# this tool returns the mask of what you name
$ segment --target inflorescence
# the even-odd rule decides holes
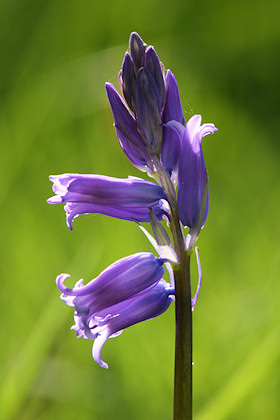
[[[195,245],[199,233],[207,218],[209,205],[208,178],[202,150],[202,137],[218,130],[210,123],[201,125],[201,115],[193,115],[186,124],[176,79],[170,70],[165,71],[153,47],[145,44],[138,34],[134,32],[130,35],[129,52],[125,53],[119,78],[123,98],[111,83],[106,83],[106,90],[112,113],[117,137],[123,151],[131,163],[142,172],[146,172],[153,181],[130,177],[122,179],[99,175],[66,174],[50,176],[55,195],[47,201],[51,204],[64,203],[68,228],[72,229],[72,220],[79,215],[97,213],[137,223],[153,245],[159,256],[146,252],[141,252],[118,260],[85,285],[82,280],[78,281],[72,289],[65,286],[64,281],[70,275],[60,274],[56,280],[63,301],[68,305],[74,307],[74,326],[77,336],[94,340],[93,349],[93,358],[101,367],[109,367],[101,358],[101,349],[108,338],[119,335],[124,329],[132,325],[155,317],[166,311],[175,297],[173,269],[181,263],[174,243],[176,234],[172,231],[173,245],[166,230],[177,220],[185,242],[185,251],[190,253],[196,248],[199,278],[197,291],[192,301],[192,308],[196,305],[202,277],[198,251]],[[151,222],[153,237],[140,223]],[[169,274],[170,282],[163,280],[165,266]],[[189,228],[186,236],[183,228]]]

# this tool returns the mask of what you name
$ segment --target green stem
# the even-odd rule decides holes
[[[174,267],[175,291],[176,298],[175,302],[176,324],[175,353],[174,395],[174,403],[173,420],[192,420],[192,317],[191,296],[190,273],[190,255],[185,249],[184,237],[176,211],[173,211],[171,219],[171,230],[174,242],[175,250],[179,259],[179,264]]]
[[[173,266],[175,285],[175,303],[176,325],[175,352],[174,394],[173,420],[192,420],[192,307],[191,294],[190,271],[190,261],[191,251],[187,251],[185,245],[185,236],[178,215],[175,191],[170,179],[156,158],[154,160],[160,183],[165,193],[171,208],[170,228],[173,239],[174,248],[178,259],[178,264]]]
[[[191,301],[190,278],[190,256],[184,251],[184,256],[181,260],[180,265],[176,271],[174,269],[176,302],[176,328],[175,351],[175,364],[174,387],[174,420],[192,420],[192,318]]]

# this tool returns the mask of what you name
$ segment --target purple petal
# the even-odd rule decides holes
[[[161,150],[161,161],[164,167],[170,175],[177,165],[180,151],[180,137],[178,131],[173,127],[168,125],[164,125],[163,130],[163,140]]]
[[[54,184],[53,188],[54,192],[58,192],[61,196],[64,203],[68,202],[93,203],[108,205],[124,205],[134,207],[146,206],[148,207],[154,205],[162,198],[164,198],[164,194],[161,187],[155,183],[150,181],[146,181],[139,178],[130,178],[124,179],[100,175],[63,174],[55,178],[51,177]],[[59,185],[63,182],[65,177],[70,181],[61,189]]]
[[[72,224],[73,219],[80,215],[95,214],[100,214],[116,218],[123,220],[134,221],[141,223],[150,221],[150,208],[152,208],[157,218],[161,221],[164,216],[166,216],[168,220],[170,216],[168,206],[165,200],[160,200],[158,204],[150,207],[130,207],[122,206],[102,205],[86,203],[69,203],[64,207],[66,214],[66,222],[69,229],[71,230],[73,229]]]
[[[103,346],[109,337],[110,333],[109,332],[105,330],[103,333],[99,334],[99,335],[94,341],[94,343],[92,349],[92,354],[93,358],[97,364],[98,364],[103,368],[108,369],[108,364],[101,359],[101,351]]]
[[[167,123],[169,121],[173,120],[177,121],[183,125],[185,125],[185,119],[181,103],[179,91],[178,86],[176,80],[174,76],[170,70],[168,70],[166,76],[166,98],[164,106],[162,113],[162,119],[163,123]]]

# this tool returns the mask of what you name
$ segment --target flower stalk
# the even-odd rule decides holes
[[[190,270],[190,263],[191,253],[186,248],[184,235],[181,228],[181,224],[177,213],[177,209],[173,209],[171,219],[170,226],[174,243],[175,251],[178,257],[178,263],[173,268],[175,287],[175,356],[174,379],[173,420],[192,420],[192,304]]]
[[[174,269],[175,287],[175,318],[176,322],[175,341],[175,360],[174,383],[174,395],[173,420],[192,420],[192,308],[191,299],[190,276],[190,256],[185,250],[181,256],[179,267]]]

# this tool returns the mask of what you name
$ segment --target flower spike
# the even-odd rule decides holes
[[[129,41],[129,50],[125,53],[119,75],[119,81],[122,97],[111,83],[106,83],[105,87],[112,113],[115,130],[120,145],[128,160],[138,169],[152,178],[153,182],[134,177],[123,179],[103,175],[67,173],[50,177],[55,195],[47,200],[49,204],[64,204],[67,225],[71,230],[73,218],[85,214],[100,214],[125,220],[136,222],[157,252],[160,257],[148,252],[141,252],[122,258],[110,265],[86,285],[81,278],[72,288],[67,286],[69,274],[61,273],[56,279],[57,286],[61,293],[61,299],[69,306],[74,308],[74,324],[72,328],[78,337],[93,340],[92,357],[102,368],[109,368],[101,356],[102,349],[108,338],[120,335],[124,329],[138,323],[158,316],[168,309],[173,300],[176,305],[176,335],[175,358],[174,418],[184,413],[188,419],[192,417],[191,390],[192,364],[192,311],[197,303],[202,280],[202,272],[198,249],[195,244],[207,218],[209,203],[208,178],[202,148],[202,138],[217,131],[213,123],[201,124],[201,115],[195,115],[186,123],[176,79],[170,69],[166,72],[154,48],[145,44],[137,32],[132,32]],[[191,294],[190,259],[195,249],[198,271],[198,285],[193,299]],[[150,224],[153,235],[143,226],[142,222]],[[169,283],[164,280],[165,268],[169,275]],[[186,238],[183,227],[189,227]]]

